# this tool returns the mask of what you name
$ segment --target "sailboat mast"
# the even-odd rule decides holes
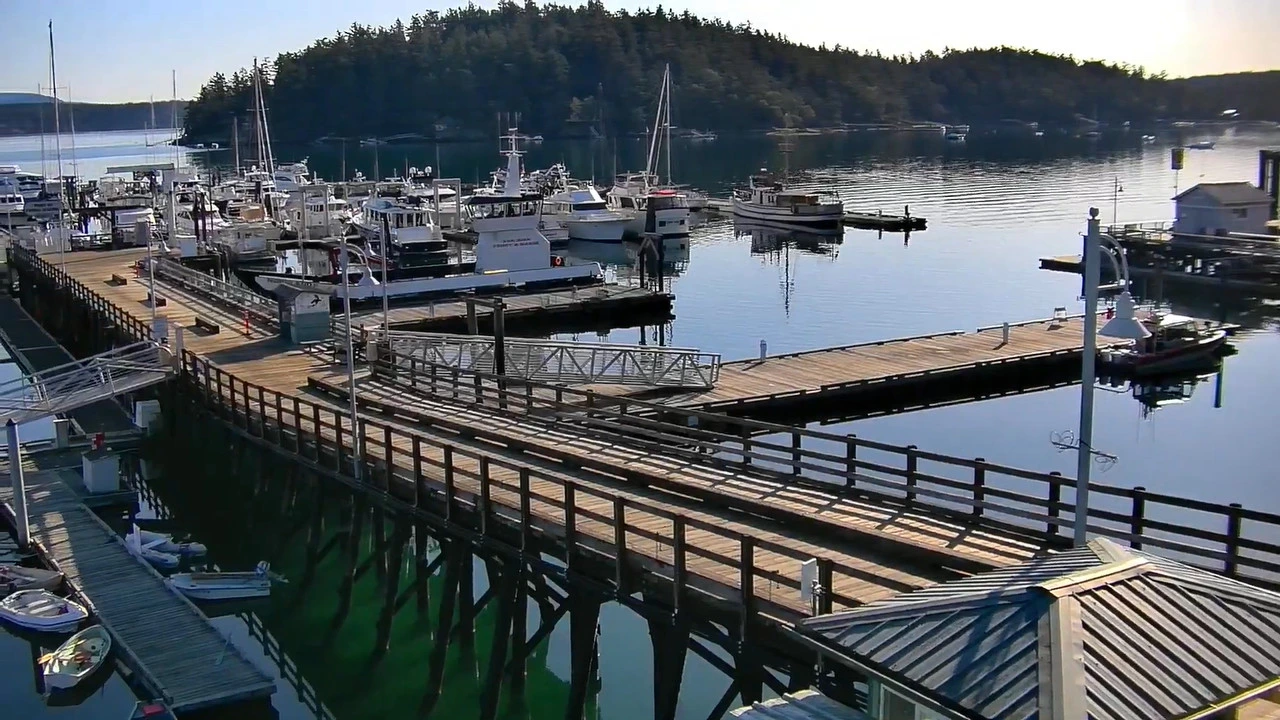
[[[50,64],[52,88],[54,104],[55,147],[58,171],[58,192],[60,204],[60,216],[66,205],[63,182],[63,172],[60,137],[60,118],[59,103],[57,93],[56,66],[52,20],[49,24]]]
[[[176,69],[171,69],[172,95],[172,117],[171,126],[176,131],[178,127],[177,120],[177,105],[176,82]],[[174,153],[174,169],[177,170],[179,166],[179,144],[176,136],[172,141]]]
[[[655,173],[657,169],[655,163],[657,159],[656,154],[658,141],[663,114],[663,99],[666,93],[668,74],[664,72],[663,81],[660,89],[658,106],[654,121],[645,171],[645,185],[647,190],[649,183],[649,177]]]
[[[73,168],[73,175],[79,178],[76,141],[76,135],[74,117],[74,101],[70,100],[71,96],[69,85],[67,91],[69,105],[68,107],[70,124],[71,142],[71,160]]]
[[[39,106],[39,122],[41,141],[41,177],[47,177],[48,173],[46,154],[45,138],[44,117],[43,89],[42,85],[38,84],[37,89],[37,93],[41,98]]]
[[[665,72],[665,87],[666,91],[665,104],[665,147],[667,170],[667,184],[674,184],[671,162],[671,86],[669,66],[667,64]]]
[[[238,117],[233,114],[232,123],[232,142],[234,157],[234,167],[237,175],[239,175],[240,164],[240,147],[238,135]]]

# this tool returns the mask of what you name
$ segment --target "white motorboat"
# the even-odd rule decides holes
[[[751,175],[748,189],[736,191],[733,201],[733,211],[735,216],[752,219],[804,226],[838,226],[844,219],[844,203],[838,199],[824,200],[823,193],[788,190],[782,181],[763,174]]]
[[[275,189],[287,193],[300,191],[311,182],[309,169],[306,164],[306,159],[300,162],[278,166],[274,170],[272,177]]]
[[[101,668],[108,658],[112,645],[110,634],[100,625],[93,625],[75,634],[53,652],[40,658],[45,686],[50,690],[64,690],[75,686]]]
[[[953,143],[964,143],[967,139],[966,133],[954,131],[950,131],[945,134],[946,141]]]
[[[63,574],[59,572],[37,568],[30,568],[14,565],[1,565],[0,570],[0,589],[11,593],[21,590],[53,590],[61,584],[63,579]]]
[[[1215,148],[1216,144],[1214,141],[1209,141],[1202,141],[1191,143],[1186,146],[1188,149],[1199,150],[1211,150]]]
[[[25,200],[33,200],[38,198],[44,190],[44,178],[37,174],[24,171],[17,165],[1,165],[0,170],[0,183],[6,183],[13,184]]]
[[[2,178],[0,178],[0,215],[11,216],[25,216],[25,199],[19,190],[16,183],[7,182]]]
[[[186,541],[174,541],[172,535],[139,529],[140,540],[143,545],[162,553],[193,557],[202,556],[207,553],[207,548],[202,543]]]
[[[156,539],[149,543],[143,543],[140,531],[135,527],[134,531],[125,537],[125,545],[131,554],[158,568],[165,569],[176,569],[181,563],[180,557],[176,554],[161,551],[156,547],[164,543],[165,539]]]
[[[389,231],[391,255],[401,254],[414,255],[445,255],[449,245],[438,232],[433,222],[429,204],[421,196],[405,196],[400,198],[384,197],[375,197],[364,203],[360,213],[352,219],[351,225],[367,243],[374,247],[382,247],[384,229]]]
[[[550,206],[551,213],[567,230],[570,239],[599,242],[622,242],[629,218],[609,210],[606,203],[592,186],[588,185],[584,187],[568,189],[554,195],[547,201]]]
[[[658,188],[655,177],[648,173],[630,173],[618,176],[607,197],[608,207],[629,217],[627,232],[636,235],[647,233],[655,233],[663,238],[687,236],[690,230],[690,210],[687,199],[683,194],[668,188]]]
[[[212,601],[265,597],[270,594],[272,579],[267,562],[260,562],[252,572],[197,572],[174,574],[166,580],[172,589],[192,599]]]
[[[46,590],[24,590],[13,593],[0,602],[0,618],[21,627],[34,630],[53,632],[62,632],[72,630],[88,617],[88,612],[83,606],[71,600],[57,596]]]

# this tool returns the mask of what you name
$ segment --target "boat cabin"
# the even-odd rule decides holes
[[[541,216],[542,195],[534,193],[523,193],[518,196],[480,194],[468,198],[465,202],[472,220],[494,220],[526,217],[537,217]]]
[[[406,228],[432,228],[432,223],[428,208],[420,202],[412,202],[412,198],[406,198],[401,201],[397,201],[386,198],[377,198],[366,202],[362,210],[364,226],[380,230],[385,226],[394,231]]]
[[[565,213],[607,209],[607,204],[593,188],[583,188],[568,191],[554,197],[554,211]]]
[[[1275,689],[1280,685],[1280,593],[1097,538],[1084,546],[903,594],[848,611],[812,617],[796,624],[802,638],[829,663],[866,680],[867,694],[849,693],[872,720],[1025,720],[1059,718],[1106,720],[1197,718],[1211,720],[1275,717],[1280,711]]]

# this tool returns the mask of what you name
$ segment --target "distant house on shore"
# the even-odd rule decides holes
[[[1173,229],[1175,233],[1224,236],[1232,233],[1267,234],[1271,198],[1262,190],[1247,182],[1225,182],[1221,183],[1201,183],[1175,196],[1175,221]]]

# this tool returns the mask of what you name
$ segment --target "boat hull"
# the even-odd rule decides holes
[[[688,236],[690,229],[690,213],[687,207],[649,211],[637,211],[626,223],[626,233],[638,236],[650,233],[656,234],[662,239]]]
[[[58,587],[62,582],[64,576],[60,572],[17,566],[0,566],[0,590],[8,594],[21,590],[52,590]]]
[[[270,581],[265,579],[260,583],[240,585],[203,585],[186,581],[176,576],[170,579],[170,585],[176,591],[193,600],[210,601],[237,600],[267,597],[270,595]]]
[[[46,591],[34,590],[16,592],[0,602],[0,618],[20,627],[47,632],[61,632],[72,630],[88,617],[88,612],[84,607],[73,601],[58,597]],[[59,607],[65,608],[65,612],[56,612]]]
[[[1197,365],[1220,351],[1227,341],[1227,332],[1219,330],[1197,342],[1164,351],[1149,353],[1114,353],[1105,358],[1107,364],[1117,369],[1136,376],[1146,376],[1159,374]]]
[[[43,677],[46,688],[52,691],[71,689],[103,668],[110,652],[112,644],[111,637],[101,625],[95,625],[81,631],[70,638],[49,656],[43,667]]]
[[[799,212],[799,208],[779,208],[748,202],[735,198],[733,202],[733,213],[737,216],[745,218],[802,227],[836,227],[842,222],[844,214],[842,207],[820,208],[812,212]]]
[[[622,242],[628,223],[625,218],[606,220],[581,220],[567,219],[563,221],[571,240],[598,242],[607,242],[618,243]]]

